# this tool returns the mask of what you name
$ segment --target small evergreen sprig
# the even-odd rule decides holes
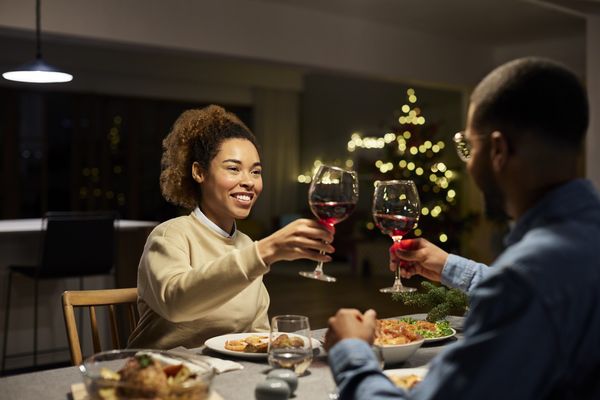
[[[423,292],[409,292],[393,293],[392,298],[396,301],[402,301],[405,305],[429,309],[426,320],[430,322],[435,322],[443,319],[448,315],[452,314],[457,315],[462,315],[466,312],[468,305],[468,296],[456,288],[449,289],[441,285],[437,285],[427,281],[423,281],[421,285],[425,291]]]

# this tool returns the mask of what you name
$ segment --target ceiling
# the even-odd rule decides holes
[[[580,13],[594,11],[600,14],[600,0],[255,0],[270,3],[284,4],[301,8],[405,28],[425,33],[492,46],[500,46],[551,38],[585,34],[585,20]]]

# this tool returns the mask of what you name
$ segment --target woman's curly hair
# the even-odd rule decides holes
[[[189,209],[196,208],[200,195],[200,185],[192,178],[192,164],[198,161],[203,171],[208,171],[212,160],[218,154],[222,142],[228,139],[237,138],[247,139],[258,149],[255,137],[248,127],[235,115],[216,105],[210,105],[204,108],[188,110],[182,113],[175,122],[170,132],[163,141],[163,153],[161,163],[160,185],[162,194],[165,199],[173,204]]]

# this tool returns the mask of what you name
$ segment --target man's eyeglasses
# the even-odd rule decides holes
[[[467,162],[471,157],[471,152],[472,148],[471,144],[466,137],[463,131],[456,133],[453,138],[454,143],[459,157],[463,162]]]

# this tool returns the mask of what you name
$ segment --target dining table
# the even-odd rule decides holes
[[[72,385],[82,383],[82,376],[77,366],[66,367],[0,378],[0,398],[7,400],[69,399],[75,400],[71,393]],[[235,361],[242,365],[243,369],[226,372],[216,375],[212,382],[212,390],[218,395],[210,398],[238,400],[255,399],[254,391],[257,384],[264,381],[268,372],[271,368],[265,359],[246,359],[229,357],[202,346],[198,348],[188,350],[205,355]],[[332,374],[327,362],[326,352],[321,347],[315,350],[315,356],[307,372],[299,378],[299,383],[293,399],[297,400],[308,399],[312,400],[329,399],[329,395],[335,392],[336,388]],[[456,331],[456,335],[446,340],[422,345],[410,358],[400,364],[392,365],[385,365],[385,370],[421,367],[425,366],[446,347],[462,339],[463,317],[447,317],[451,325]],[[322,343],[326,332],[325,328],[311,331],[312,337]],[[409,316],[416,319],[424,319],[425,314],[414,314]]]

